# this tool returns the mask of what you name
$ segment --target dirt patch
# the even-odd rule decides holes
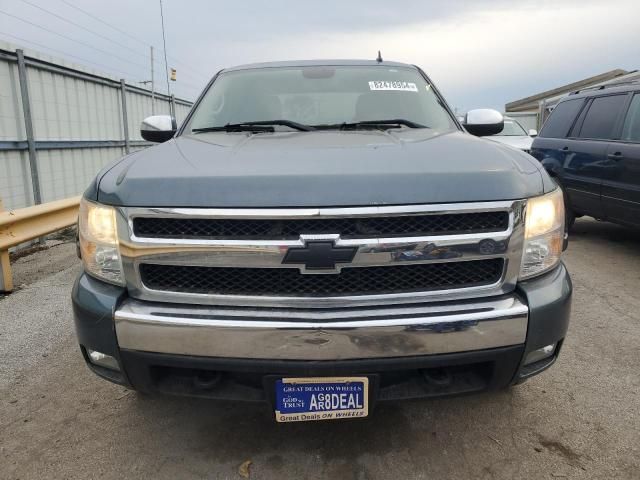
[[[573,464],[578,464],[582,457],[583,456],[576,452],[568,446],[558,441],[547,438],[543,436],[539,435],[539,442],[541,446],[552,452],[560,455]]]

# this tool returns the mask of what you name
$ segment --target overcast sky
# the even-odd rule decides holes
[[[478,1],[382,0],[351,1],[253,0],[163,0],[169,66],[178,69],[178,81],[170,85],[177,95],[193,99],[213,73],[226,66],[259,61],[325,58],[375,58],[378,48],[385,59],[413,63],[422,67],[443,92],[449,103],[460,112],[479,107],[503,109],[506,102],[616,68],[632,70],[640,67],[640,0],[579,1],[503,0]],[[159,0],[0,0],[0,38],[133,81],[149,79],[148,44],[156,45],[156,80],[159,89],[165,91]],[[73,7],[78,7],[97,18],[92,17]]]

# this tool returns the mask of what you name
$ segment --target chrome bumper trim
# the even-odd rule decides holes
[[[378,309],[339,310],[334,312],[245,309],[223,309],[212,307],[151,303],[130,299],[126,300],[115,313],[116,334],[120,348],[141,351],[182,355],[279,360],[336,360],[397,357],[451,353],[501,347],[525,343],[528,319],[528,307],[513,295],[497,299],[455,304],[438,304]]]

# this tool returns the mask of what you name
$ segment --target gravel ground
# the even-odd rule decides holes
[[[167,397],[146,399],[97,378],[84,366],[74,336],[69,297],[73,279],[80,270],[73,244],[64,244],[18,259],[13,266],[19,291],[0,299],[0,478],[149,478],[160,479],[191,478],[222,479],[242,478],[238,468],[248,460],[251,479],[311,478],[354,479],[469,478],[491,479],[542,478],[640,478],[640,357],[638,346],[640,335],[640,234],[609,224],[579,219],[565,259],[574,280],[575,294],[571,328],[560,360],[550,371],[508,391],[459,398],[382,404],[368,420],[348,422],[277,425],[266,407]]]

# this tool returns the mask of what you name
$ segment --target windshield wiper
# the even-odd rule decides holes
[[[393,128],[399,126],[405,126],[411,128],[429,128],[421,124],[405,119],[387,119],[385,120],[374,120],[351,122],[345,122],[338,124],[316,125],[315,128],[322,129],[355,130],[359,128]]]
[[[234,124],[229,123],[223,126],[215,126],[191,129],[193,133],[222,131],[229,132],[239,132],[243,131],[258,132],[274,132],[275,130],[273,126],[276,125],[286,126],[293,129],[301,131],[311,131],[316,129],[310,126],[287,120],[268,120],[266,121],[260,121],[236,123]]]

